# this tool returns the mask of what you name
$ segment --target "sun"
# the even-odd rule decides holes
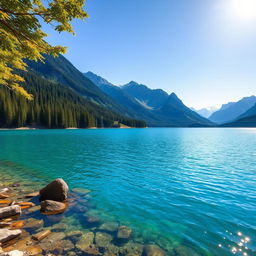
[[[238,18],[245,20],[256,20],[256,0],[230,0],[230,3],[233,14],[234,15]]]

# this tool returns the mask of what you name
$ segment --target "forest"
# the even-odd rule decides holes
[[[29,100],[4,86],[0,86],[0,127],[5,128],[23,127],[25,126],[41,128],[60,128],[75,127],[80,128],[99,127],[113,127],[113,124],[117,122],[133,127],[144,127],[146,126],[145,122],[124,117],[93,102],[87,98],[81,96],[68,87],[57,82],[48,80],[32,72],[21,72],[25,80],[22,85],[27,91],[33,95],[33,100]]]

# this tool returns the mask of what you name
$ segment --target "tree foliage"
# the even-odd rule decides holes
[[[50,54],[55,56],[66,51],[66,48],[62,46],[51,46],[44,40],[47,35],[42,29],[41,22],[44,22],[53,26],[56,31],[61,32],[65,31],[74,34],[71,23],[74,18],[83,19],[87,17],[87,13],[83,9],[83,7],[85,0],[50,0],[46,1],[36,0],[0,0],[0,84],[5,86],[22,95],[31,100],[33,96],[26,91],[19,83],[25,80],[19,75],[14,72],[15,69],[26,70],[26,64],[22,59],[38,60],[43,61],[43,53]]]
[[[145,127],[145,122],[124,117],[94,103],[81,96],[66,86],[43,78],[36,74],[31,72],[19,72],[25,80],[22,84],[26,90],[34,96],[34,100],[32,101],[28,100],[24,97],[8,89],[4,86],[0,86],[0,127],[7,127],[5,128],[27,126],[51,128],[58,128],[77,127],[81,128],[96,127],[112,127],[115,122],[119,122],[132,127]]]

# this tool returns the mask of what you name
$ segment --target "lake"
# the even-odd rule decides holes
[[[256,129],[186,128],[150,128],[146,129],[104,129],[72,130],[4,130],[0,131],[0,173],[1,177],[11,176],[14,181],[29,181],[43,186],[54,179],[60,177],[66,181],[70,188],[85,188],[91,190],[90,197],[90,203],[91,211],[104,221],[116,221],[132,228],[135,241],[146,244],[150,243],[157,244],[166,251],[168,255],[175,255],[173,249],[180,248],[189,255],[256,255]],[[82,221],[76,221],[82,216],[73,216],[71,208],[69,225],[76,229],[84,229]]]

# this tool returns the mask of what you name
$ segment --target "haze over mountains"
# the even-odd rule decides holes
[[[217,111],[212,114],[209,118],[211,121],[220,124],[222,124],[231,122],[236,119],[240,117],[239,116],[243,114],[256,104],[256,96],[251,96],[249,97],[245,97],[243,98],[237,102],[232,102],[225,104],[223,104],[221,108]]]
[[[218,108],[216,107],[208,107],[204,108],[196,110],[197,109],[191,108],[191,109],[196,112],[202,116],[206,118],[209,118],[212,114],[218,110]]]

